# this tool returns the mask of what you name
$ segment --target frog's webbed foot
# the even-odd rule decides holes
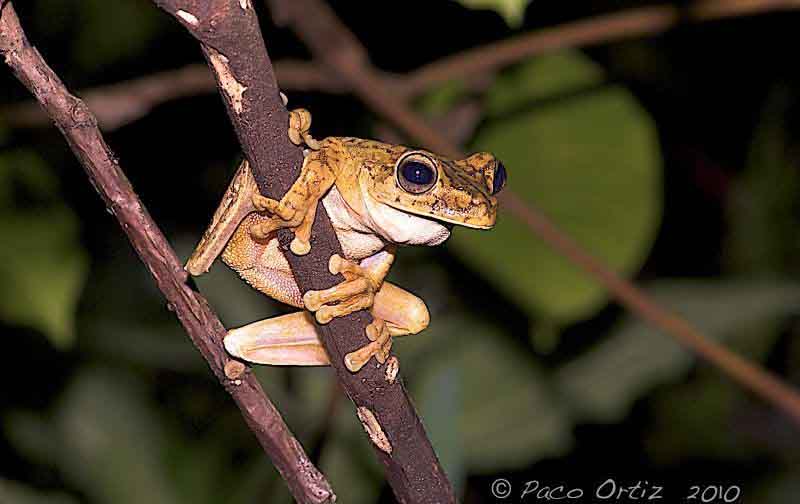
[[[307,291],[303,297],[305,307],[310,311],[315,312],[317,321],[321,324],[326,324],[335,317],[341,317],[360,310],[369,308],[373,305],[375,294],[379,286],[360,265],[334,254],[329,261],[329,269],[332,274],[341,274],[345,277],[345,281],[328,289],[317,291]]]
[[[329,269],[332,274],[343,274],[345,281],[329,289],[306,292],[303,298],[305,307],[310,311],[315,313],[316,320],[322,324],[326,324],[336,317],[341,317],[360,310],[372,308],[376,294],[380,287],[371,274],[357,263],[345,259],[334,254],[329,260]],[[382,319],[375,317],[372,323],[367,327],[366,332],[371,343],[345,356],[345,363],[350,371],[357,372],[373,355],[381,363],[385,361],[391,347],[391,336],[388,325]]]
[[[393,340],[389,327],[384,320],[373,316],[373,320],[366,328],[367,337],[370,339],[370,343],[354,351],[347,354],[344,359],[346,367],[353,373],[357,372],[374,356],[379,363],[383,364],[389,356]]]

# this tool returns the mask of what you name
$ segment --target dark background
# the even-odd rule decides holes
[[[792,57],[799,16],[783,12],[679,26],[665,34],[531,59],[499,72],[490,88],[477,92],[450,86],[419,101],[419,110],[439,116],[465,100],[477,100],[483,114],[466,146],[491,149],[507,163],[510,188],[546,210],[587,246],[712,336],[795,384],[799,381],[797,189],[798,173],[798,70]],[[584,276],[537,269],[547,252],[535,237],[499,227],[495,236],[465,231],[440,250],[402,250],[391,277],[427,300],[434,321],[424,334],[396,342],[410,389],[443,462],[465,502],[494,502],[489,489],[496,477],[509,479],[517,496],[527,480],[591,490],[609,477],[626,486],[641,481],[664,486],[668,503],[689,495],[690,485],[737,485],[748,503],[792,503],[800,488],[796,424],[707,365],[697,362],[663,335],[636,322]],[[0,502],[194,502],[282,502],[289,496],[233,406],[188,341],[55,128],[16,127],[0,108],[0,273],[0,324],[4,345],[0,362]],[[149,210],[184,259],[202,233],[239,158],[237,143],[218,96],[211,94],[168,101],[137,121],[106,133],[106,139]],[[30,39],[71,90],[110,84],[201,61],[200,50],[184,30],[144,0],[35,0],[15,5]],[[531,2],[519,27],[495,13],[438,0],[377,3],[335,1],[332,7],[368,49],[375,66],[400,75],[457,52],[571,20],[648,4],[635,1]],[[306,448],[316,455],[343,503],[393,501],[359,425],[327,369],[268,369],[257,371],[268,392]],[[312,109],[315,135],[377,136],[381,121],[353,96],[287,90],[291,105]],[[197,283],[230,327],[286,310],[252,291],[221,265]],[[262,27],[273,60],[310,56],[291,31],[274,26],[260,4]],[[8,72],[0,72],[3,106],[30,99]],[[576,67],[593,75],[563,86]],[[533,80],[550,76],[556,84],[543,87]],[[615,176],[631,184],[602,185]],[[608,147],[599,157],[593,139]],[[624,201],[623,220],[612,209]]]

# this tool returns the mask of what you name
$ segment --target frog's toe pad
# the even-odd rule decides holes
[[[388,327],[382,319],[374,318],[372,323],[367,326],[366,331],[367,336],[372,342],[354,351],[347,354],[344,359],[346,368],[353,373],[357,372],[374,356],[379,363],[384,363],[388,357],[392,344],[392,338]]]
[[[290,249],[295,255],[302,256],[307,254],[311,251],[311,246],[309,242],[301,240],[296,236],[292,241],[290,245]]]

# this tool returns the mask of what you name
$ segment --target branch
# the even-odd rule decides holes
[[[405,96],[415,96],[425,92],[438,85],[451,80],[490,73],[533,56],[561,49],[603,44],[663,33],[685,22],[700,22],[742,16],[761,14],[773,11],[799,9],[800,3],[796,0],[706,0],[692,3],[683,9],[670,5],[662,5],[631,9],[615,13],[588,18],[538,30],[510,39],[488,44],[447,57],[421,67],[408,76],[399,87]]]
[[[786,413],[794,422],[800,425],[800,395],[772,373],[730,351],[720,344],[706,337],[687,322],[659,305],[644,292],[622,278],[576,243],[537,209],[530,206],[517,195],[507,189],[499,195],[501,206],[526,224],[531,231],[605,287],[626,308],[673,338],[685,347],[718,368],[730,378]],[[350,84],[354,92],[378,114],[417,141],[435,151],[454,157],[465,157],[463,152],[412,110],[397,94],[381,86],[380,78],[368,60],[366,51],[322,0],[269,0],[278,4],[297,34],[309,47],[316,58],[328,65],[329,70],[339,72],[340,77]],[[713,2],[717,9],[702,12],[719,12],[722,5],[752,6],[765,3],[754,0],[735,0],[731,2]]]
[[[232,396],[250,428],[285,480],[296,499],[303,503],[320,503],[332,501],[334,497],[329,484],[309,460],[298,441],[294,438],[275,407],[268,399],[256,378],[250,373],[241,374],[242,364],[229,358],[222,347],[224,327],[205,299],[187,285],[187,275],[172,248],[135,193],[97,127],[96,119],[82,101],[70,94],[61,81],[26,38],[12,4],[5,1],[0,12],[0,52],[16,77],[31,91],[62,133],[84,168],[91,182],[119,222],[140,258],[145,264],[193,343],[208,363],[215,376]],[[237,370],[237,378],[227,377]]]
[[[199,42],[216,75],[227,109],[261,192],[271,198],[280,198],[289,188],[298,175],[303,159],[301,150],[290,143],[287,133],[288,113],[281,101],[272,68],[250,0],[155,0],[156,4],[176,18]],[[342,387],[357,407],[358,416],[369,436],[397,499],[403,503],[454,503],[454,495],[409,398],[399,374],[397,357],[391,356],[384,365],[369,364],[353,375],[344,365],[344,355],[369,343],[364,330],[372,318],[367,311],[362,311],[346,317],[336,318],[326,325],[317,328]],[[279,233],[279,240],[301,292],[332,287],[344,280],[342,276],[328,273],[328,260],[333,253],[342,255],[341,248],[324,208],[320,202],[313,230],[311,253],[301,257],[287,252],[292,233],[286,230]]]
[[[105,131],[113,130],[142,118],[157,106],[172,100],[211,93],[217,89],[213,76],[206,65],[198,64],[191,64],[179,69],[161,72],[148,76],[105,86],[86,89],[78,92],[86,104],[95,114],[101,127]],[[330,93],[343,93],[346,89],[337,78],[324,71],[317,65],[300,61],[284,60],[275,63],[275,70],[282,88],[293,90],[323,90]],[[49,118],[34,101],[5,106],[0,111],[0,115],[4,117],[10,126],[20,128],[31,128],[49,125]]]
[[[797,0],[709,0],[683,11],[671,5],[638,8],[566,23],[556,26],[532,31],[528,34],[461,52],[428,64],[405,76],[381,73],[384,84],[409,100],[444,82],[488,74],[529,57],[559,49],[596,45],[662,33],[684,22],[697,22],[800,8]],[[77,93],[95,113],[102,128],[106,131],[118,128],[141,118],[157,106],[170,100],[214,92],[216,88],[213,78],[204,65],[188,65],[181,69],[162,72],[134,80],[82,90]],[[280,60],[273,64],[282,90],[315,91],[344,94],[348,88],[337,75],[312,63],[292,60]],[[35,103],[22,103],[3,107],[0,112],[10,126],[20,128],[42,127],[48,124],[48,118]]]

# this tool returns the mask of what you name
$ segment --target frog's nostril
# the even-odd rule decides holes
[[[505,185],[507,178],[506,170],[502,162],[497,161],[497,165],[495,171],[493,179],[493,183],[492,194],[497,194]]]

